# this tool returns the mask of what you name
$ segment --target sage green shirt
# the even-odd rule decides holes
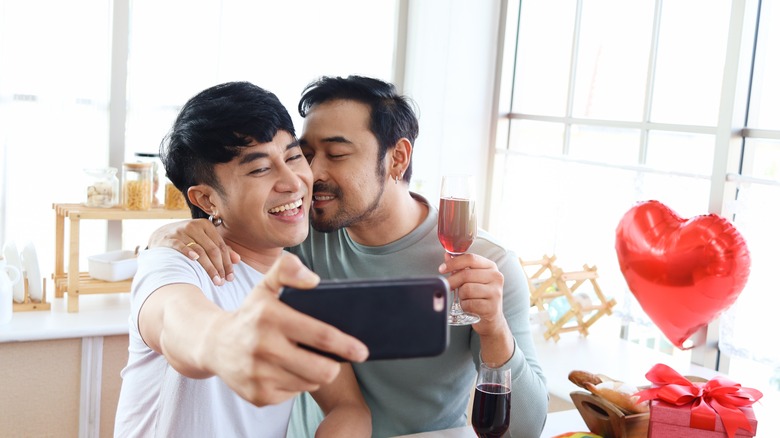
[[[472,391],[480,358],[480,339],[470,326],[450,327],[450,343],[443,355],[428,358],[372,361],[353,365],[359,385],[372,414],[373,437],[377,438],[464,426],[467,419],[466,407]],[[406,236],[389,244],[377,247],[363,246],[351,240],[344,228],[329,234],[312,230],[306,241],[290,250],[323,279],[396,277],[438,275],[438,267],[444,260],[444,251],[437,237],[437,210],[429,205],[429,213],[422,224]],[[532,337],[529,320],[530,297],[526,278],[517,256],[502,246],[481,229],[469,251],[493,260],[504,276],[503,310],[515,339],[515,351],[508,363],[512,372],[512,392],[510,429],[512,437],[539,437],[546,419],[548,397],[545,378],[538,360]],[[317,426],[323,417],[319,407],[307,393],[296,398],[287,437],[298,438],[313,437]],[[421,196],[414,195],[421,202],[428,203]]]

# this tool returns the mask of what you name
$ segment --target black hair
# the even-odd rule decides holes
[[[180,111],[171,129],[160,144],[160,156],[168,178],[185,196],[193,218],[209,217],[207,213],[192,204],[186,195],[188,189],[194,185],[205,184],[212,186],[220,193],[224,192],[214,173],[214,164],[227,163],[240,154],[242,148],[248,146],[253,140],[259,143],[269,143],[279,130],[285,131],[295,137],[295,129],[289,113],[274,94],[248,82],[230,82],[214,86],[199,93],[186,102]]]
[[[318,104],[334,100],[353,100],[369,105],[370,109],[370,129],[376,138],[380,146],[378,159],[380,166],[388,150],[392,148],[400,138],[407,138],[413,147],[419,132],[418,120],[413,107],[414,102],[408,97],[398,94],[394,85],[377,79],[352,75],[345,78],[324,76],[310,83],[304,90],[298,105],[298,112],[304,119],[312,107]],[[409,165],[403,176],[404,181],[410,182],[412,173],[411,156]]]

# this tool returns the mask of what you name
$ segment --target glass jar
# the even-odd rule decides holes
[[[170,210],[177,210],[189,208],[181,191],[176,188],[174,184],[167,180],[166,177],[165,184],[165,189],[164,208]]]
[[[134,154],[138,162],[148,162],[153,164],[153,168],[152,172],[153,176],[153,200],[152,207],[159,207],[162,205],[161,201],[165,195],[164,191],[165,189],[165,171],[161,161],[159,153],[153,153],[137,152]]]
[[[90,168],[84,169],[85,174],[90,178],[87,184],[85,205],[89,207],[95,207],[108,208],[116,206],[119,201],[119,180],[116,175],[118,170],[113,167],[106,167],[102,168]]]
[[[124,163],[122,175],[122,202],[125,209],[130,210],[150,210],[153,203],[153,163],[149,162],[137,162],[133,163]]]

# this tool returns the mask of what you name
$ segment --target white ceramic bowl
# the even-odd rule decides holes
[[[134,251],[124,250],[119,250],[88,257],[89,271],[89,275],[96,279],[112,282],[126,280],[132,278],[135,274],[137,270],[137,259]]]

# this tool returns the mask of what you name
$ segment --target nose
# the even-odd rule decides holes
[[[278,180],[275,185],[277,191],[284,192],[296,192],[300,190],[304,182],[300,175],[288,163],[284,163],[280,168]]]
[[[323,160],[319,159],[315,155],[309,163],[313,178],[313,181],[323,181],[327,180],[327,175],[326,168],[325,164]]]

